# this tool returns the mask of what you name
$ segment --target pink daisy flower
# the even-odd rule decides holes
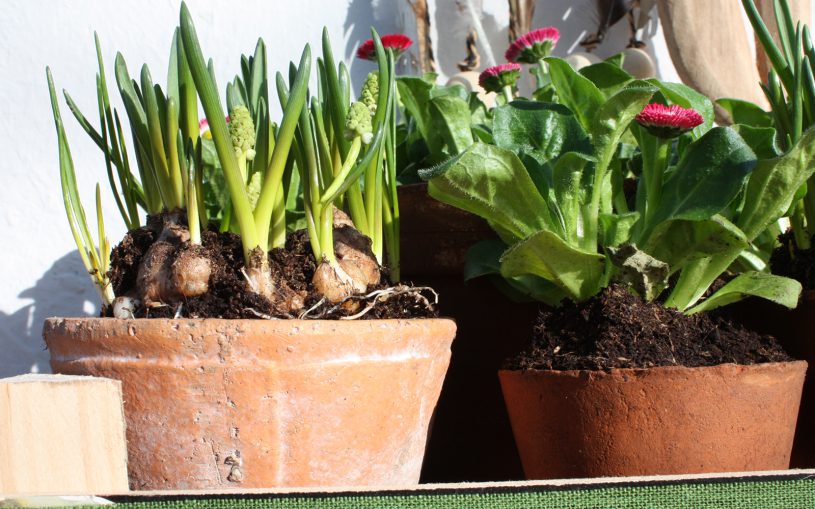
[[[689,131],[704,122],[703,118],[695,109],[687,109],[677,105],[668,106],[657,103],[652,103],[647,105],[635,118],[637,122],[648,130],[652,135],[662,138],[674,138]]]
[[[393,50],[396,58],[404,51],[411,46],[413,42],[411,38],[402,34],[388,34],[381,37],[382,44],[384,48]],[[357,50],[356,56],[361,59],[376,61],[376,50],[373,39],[369,39],[361,44]]]
[[[206,117],[199,120],[199,135],[204,137],[207,139],[211,139],[211,135],[208,121]],[[225,121],[228,125],[231,118],[227,115],[225,117]]]
[[[508,63],[487,68],[479,76],[479,85],[486,91],[500,93],[506,87],[510,87],[514,86],[520,77],[521,71],[521,65],[514,63]]]
[[[560,35],[558,29],[554,27],[547,27],[534,30],[520,37],[513,42],[506,51],[505,56],[506,60],[511,62],[533,64],[537,63],[542,59],[548,56],[555,47],[559,39]]]

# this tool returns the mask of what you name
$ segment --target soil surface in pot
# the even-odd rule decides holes
[[[777,275],[791,278],[801,282],[805,290],[815,290],[815,235],[811,240],[813,245],[809,249],[801,250],[796,247],[793,233],[789,230],[780,235],[778,239],[781,245],[772,252],[770,260],[770,264],[772,273]]]
[[[247,290],[246,278],[243,273],[244,261],[240,236],[229,232],[219,232],[209,229],[202,232],[202,248],[212,267],[208,292],[199,296],[186,298],[180,307],[165,306],[147,307],[139,303],[133,311],[134,318],[224,318],[228,319],[255,318],[303,318],[336,319],[356,314],[365,309],[372,299],[354,306],[332,305],[319,306],[318,310],[305,316],[296,316],[278,311],[265,297]],[[273,279],[277,282],[284,281],[292,290],[306,294],[304,309],[310,309],[321,300],[311,281],[317,267],[305,229],[288,235],[285,249],[274,249],[269,252],[269,260]],[[131,294],[136,287],[139,267],[150,246],[155,242],[161,229],[161,217],[148,217],[148,225],[128,232],[120,244],[113,248],[111,255],[111,268],[108,274],[116,296]],[[430,318],[438,316],[432,292],[411,292],[390,294],[386,300],[380,300],[359,319],[413,318]],[[383,269],[382,283],[368,287],[368,293],[388,288],[386,274]],[[196,247],[185,242],[171,256],[177,257],[185,250]],[[112,309],[105,309],[102,316],[112,316]]]
[[[506,361],[504,369],[516,370],[535,369],[560,370],[609,370],[615,368],[645,368],[659,366],[679,366],[694,367],[733,363],[745,365],[768,362],[781,362],[792,360],[771,336],[759,334],[716,314],[701,313],[689,316],[655,303],[647,303],[620,285],[612,285],[588,301],[578,304],[567,302],[557,309],[540,311],[537,321],[531,345],[521,354]]]

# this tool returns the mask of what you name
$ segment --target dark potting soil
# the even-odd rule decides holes
[[[521,354],[506,361],[504,368],[516,370],[533,369],[566,370],[608,370],[614,368],[644,368],[660,366],[683,366],[690,367],[711,366],[726,363],[749,364],[792,360],[771,336],[758,334],[715,314],[702,313],[689,316],[655,303],[647,303],[620,285],[612,285],[595,297],[581,304],[566,302],[559,308],[541,311],[535,326],[531,345]]]
[[[208,292],[200,296],[185,299],[179,307],[165,306],[148,308],[141,304],[135,309],[134,316],[140,318],[223,318],[229,319],[290,318],[297,317],[281,313],[264,297],[247,290],[246,279],[242,272],[244,260],[240,237],[233,233],[207,230],[202,232],[202,246],[212,268]],[[269,252],[270,267],[275,281],[284,281],[292,290],[305,293],[305,309],[309,309],[321,300],[315,292],[311,280],[317,267],[305,230],[288,235],[285,249],[274,249]],[[150,216],[147,226],[128,232],[120,244],[114,247],[111,253],[111,268],[108,273],[116,296],[134,292],[140,262],[149,248],[155,241],[162,227],[161,219]],[[359,319],[410,318],[426,318],[439,316],[435,305],[429,308],[412,294],[396,294],[377,304]],[[358,313],[364,302],[356,309],[340,306],[323,305],[318,312],[307,316],[313,318],[336,319]],[[384,273],[382,283],[368,288],[368,292],[388,288]],[[175,254],[193,247],[188,244],[183,244]],[[103,315],[112,317],[112,309],[105,309]]]
[[[803,250],[798,249],[795,243],[793,232],[789,231],[781,234],[778,239],[781,245],[772,252],[770,260],[770,265],[772,273],[777,275],[791,278],[800,282],[805,290],[811,290],[815,289],[815,236],[811,239],[813,247]]]

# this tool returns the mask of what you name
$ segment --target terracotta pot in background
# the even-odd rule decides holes
[[[297,486],[404,485],[418,483],[429,425],[449,361],[456,323],[447,319],[346,321],[294,320],[124,320],[98,319],[48,319],[43,330],[54,372],[108,377],[122,381],[127,429],[130,482],[133,489],[195,489]]]
[[[796,361],[745,366],[730,364],[702,368],[664,367],[645,369],[618,369],[610,371],[501,371],[499,375],[527,479],[570,478],[772,470],[788,469],[806,362]]]
[[[784,349],[794,358],[804,360],[811,366],[815,366],[815,291],[804,291],[797,307],[793,311],[763,299],[752,298],[727,307],[734,318],[753,330],[776,337]],[[791,461],[791,466],[795,468],[815,468],[815,392],[815,372],[810,368],[805,380]]]
[[[464,283],[462,272],[466,252],[475,242],[495,236],[485,221],[470,214],[437,201],[427,195],[427,184],[412,184],[399,187],[399,196],[402,219],[402,279],[420,285],[432,286],[440,295],[439,307],[442,314],[454,318],[458,324],[457,339],[452,348],[451,364],[442,389],[422,472],[422,482],[488,481],[522,479],[523,473],[496,374],[504,359],[517,353],[525,347],[539,306],[531,303],[519,304],[506,299],[486,277]]]

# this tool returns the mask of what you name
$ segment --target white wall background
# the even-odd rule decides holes
[[[57,148],[45,77],[45,67],[50,64],[58,90],[67,89],[89,118],[96,118],[94,29],[100,34],[113,104],[121,109],[112,69],[115,52],[122,51],[134,76],[143,62],[149,64],[155,82],[165,81],[168,49],[178,18],[180,0],[2,0],[0,19],[0,266],[0,377],[33,371],[48,371],[48,356],[41,338],[41,324],[46,317],[92,315],[98,312],[97,297],[85,273],[66,223],[59,185]],[[349,61],[356,84],[373,67],[367,62],[351,61],[357,43],[369,37],[369,27],[374,24],[381,34],[399,31],[411,15],[405,0],[193,0],[189,2],[204,52],[215,60],[218,82],[223,86],[238,70],[240,54],[252,52],[258,35],[266,40],[270,70],[287,69],[288,61],[298,59],[306,41],[318,53],[322,25],[328,26],[336,55]],[[101,181],[109,238],[115,245],[125,232],[107,187],[102,155],[73,119],[64,101],[61,106],[86,208],[92,208],[94,183]],[[533,27],[557,25],[563,36],[555,54],[563,55],[596,26],[590,0],[539,0]],[[434,49],[442,74],[455,74],[455,63],[465,57],[464,38],[467,31],[454,23],[456,9],[454,0],[430,0],[433,37],[443,47]],[[500,63],[506,46],[508,13],[505,0],[484,0],[484,24]],[[658,60],[659,76],[668,80],[677,80],[658,27],[654,25],[647,30],[646,38]],[[624,22],[615,27],[597,54],[607,56],[623,49],[628,37]]]

